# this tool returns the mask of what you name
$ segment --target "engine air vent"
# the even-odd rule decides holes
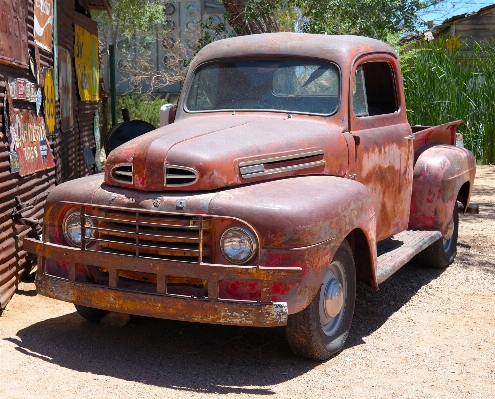
[[[129,163],[125,163],[127,164],[119,164],[114,166],[111,171],[111,175],[112,179],[118,182],[126,184],[132,184],[133,182],[133,164]]]
[[[166,187],[183,187],[191,185],[197,182],[199,178],[199,174],[195,169],[188,167],[172,165],[165,165],[165,176],[164,183]]]
[[[246,179],[289,172],[299,170],[313,168],[323,166],[325,165],[324,155],[324,151],[320,150],[313,151],[310,151],[261,159],[247,161],[239,163],[239,168],[242,178]]]

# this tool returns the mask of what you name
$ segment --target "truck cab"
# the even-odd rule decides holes
[[[24,239],[25,249],[38,255],[37,289],[40,294],[74,303],[81,316],[96,321],[109,311],[186,321],[253,326],[286,326],[289,343],[296,354],[321,361],[342,350],[351,325],[358,280],[376,287],[416,255],[426,266],[445,267],[455,259],[459,204],[466,210],[475,175],[475,159],[468,150],[454,146],[458,121],[435,127],[411,127],[408,122],[399,62],[391,46],[365,37],[279,33],[239,37],[215,42],[201,50],[190,65],[172,123],[123,144],[109,154],[104,173],[58,185],[46,200],[42,242]]]

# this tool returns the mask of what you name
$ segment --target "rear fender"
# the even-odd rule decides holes
[[[476,169],[476,163],[471,151],[450,145],[435,145],[421,152],[417,158],[414,168],[412,198],[409,224],[408,229],[427,230],[438,230],[445,236],[461,188],[468,186],[467,195],[463,192],[462,199],[467,207],[474,181]]]
[[[365,266],[370,269],[371,285],[376,286],[376,224],[374,206],[370,194],[365,186],[358,182],[338,177],[326,176],[305,176],[250,185],[220,192],[210,202],[209,213],[213,215],[235,217],[247,222],[255,229],[260,242],[259,264],[263,266],[301,267],[303,271],[302,281],[298,284],[273,284],[273,301],[287,302],[289,313],[295,313],[307,307],[318,291],[324,276],[333,257],[343,241],[349,235],[357,230],[366,238],[368,245],[364,250],[369,252],[370,264]],[[236,296],[233,288],[229,295]],[[355,248],[358,252],[364,248]]]

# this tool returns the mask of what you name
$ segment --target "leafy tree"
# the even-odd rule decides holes
[[[156,41],[157,33],[166,34],[165,26],[166,16],[164,3],[151,0],[110,0],[111,16],[103,12],[94,12],[94,18],[98,23],[100,31],[99,38],[102,47],[106,48],[110,45],[114,44],[122,55],[121,59],[116,64],[124,81],[128,82],[132,92],[150,92],[183,80],[187,71],[185,65],[189,60],[186,50],[178,37],[174,37],[171,43],[169,38],[163,40],[164,47],[168,48],[166,66],[164,71],[156,70],[155,61],[151,56],[151,50]]]
[[[279,32],[279,25],[273,11],[281,6],[283,2],[282,0],[223,0],[223,2],[229,22],[229,24],[237,35],[245,35],[261,33]]]
[[[294,0],[294,4],[300,9],[304,17],[302,31],[313,33],[342,34],[356,34],[385,40],[388,34],[414,30],[420,21],[419,12],[428,7],[439,3],[443,0],[312,0]]]
[[[149,32],[156,29],[165,19],[165,14],[163,11],[163,5],[147,0],[110,0],[111,12],[111,17],[104,12],[95,12],[95,18],[102,29],[110,33],[110,44],[116,44],[117,37],[132,37],[137,32]]]
[[[419,12],[428,7],[444,2],[444,0],[263,0],[223,0],[228,15],[229,23],[238,35],[279,31],[280,26],[277,20],[277,11],[295,9],[299,11],[300,16],[296,22],[302,31],[312,33],[343,34],[353,34],[385,39],[388,34],[408,30],[414,30],[420,20]],[[287,17],[287,12],[282,16]],[[290,15],[294,16],[293,10]]]

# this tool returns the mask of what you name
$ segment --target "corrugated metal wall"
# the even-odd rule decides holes
[[[28,228],[24,226],[14,225],[11,215],[15,208],[15,196],[20,196],[21,200],[30,202],[35,206],[32,210],[25,212],[26,216],[42,218],[43,212],[43,207],[49,188],[55,181],[55,170],[51,170],[39,172],[25,177],[20,177],[19,173],[10,174],[9,148],[7,138],[3,133],[0,142],[0,308],[4,307],[14,293],[18,282],[25,267],[25,252],[22,248],[22,238],[27,234]],[[19,78],[24,78],[34,82],[34,78],[28,70],[4,65],[0,65],[0,112],[2,122],[0,128],[4,133],[3,104],[6,84],[8,77]],[[26,20],[29,49],[34,50],[34,5],[33,0],[27,0],[27,7]],[[47,67],[53,67],[53,60],[50,54],[40,49],[41,63]],[[35,109],[34,104],[23,101],[14,100],[14,109]]]
[[[72,68],[72,83],[74,122],[72,129],[65,132],[61,132],[60,127],[60,108],[57,109],[58,117],[58,131],[56,137],[54,137],[54,155],[56,162],[56,178],[57,184],[80,177],[88,175],[88,171],[82,155],[84,147],[87,146],[94,150],[95,146],[93,121],[95,112],[98,110],[98,102],[83,102],[79,101],[75,69],[74,62]],[[73,2],[65,1],[58,1],[58,42],[59,48],[65,49],[73,58],[74,52],[74,24],[81,26],[93,34],[97,35],[98,31],[96,22],[85,16],[75,11]]]
[[[22,239],[27,233],[28,227],[15,225],[12,220],[12,213],[15,209],[15,196],[19,196],[23,201],[32,203],[35,207],[24,215],[42,220],[44,202],[51,186],[89,174],[83,158],[83,150],[86,145],[94,150],[95,146],[93,127],[94,112],[98,110],[98,102],[79,102],[74,64],[72,63],[73,84],[72,95],[74,118],[74,127],[65,133],[60,131],[60,104],[57,104],[57,133],[48,139],[54,155],[56,168],[20,178],[19,173],[10,173],[8,138],[4,134],[0,134],[0,309],[4,308],[14,293],[25,267],[25,252],[22,248]],[[73,59],[74,50],[74,24],[81,26],[92,33],[97,35],[97,24],[89,18],[75,11],[74,1],[59,0],[57,9],[58,13],[58,36],[59,46],[67,50]],[[7,78],[23,78],[35,81],[29,70],[0,64],[0,132],[4,132],[3,119],[3,102]],[[34,52],[34,0],[24,0],[27,4],[26,20],[29,48]],[[39,48],[42,66],[53,68],[53,55]],[[34,104],[23,101],[14,100],[14,109],[34,109]]]

